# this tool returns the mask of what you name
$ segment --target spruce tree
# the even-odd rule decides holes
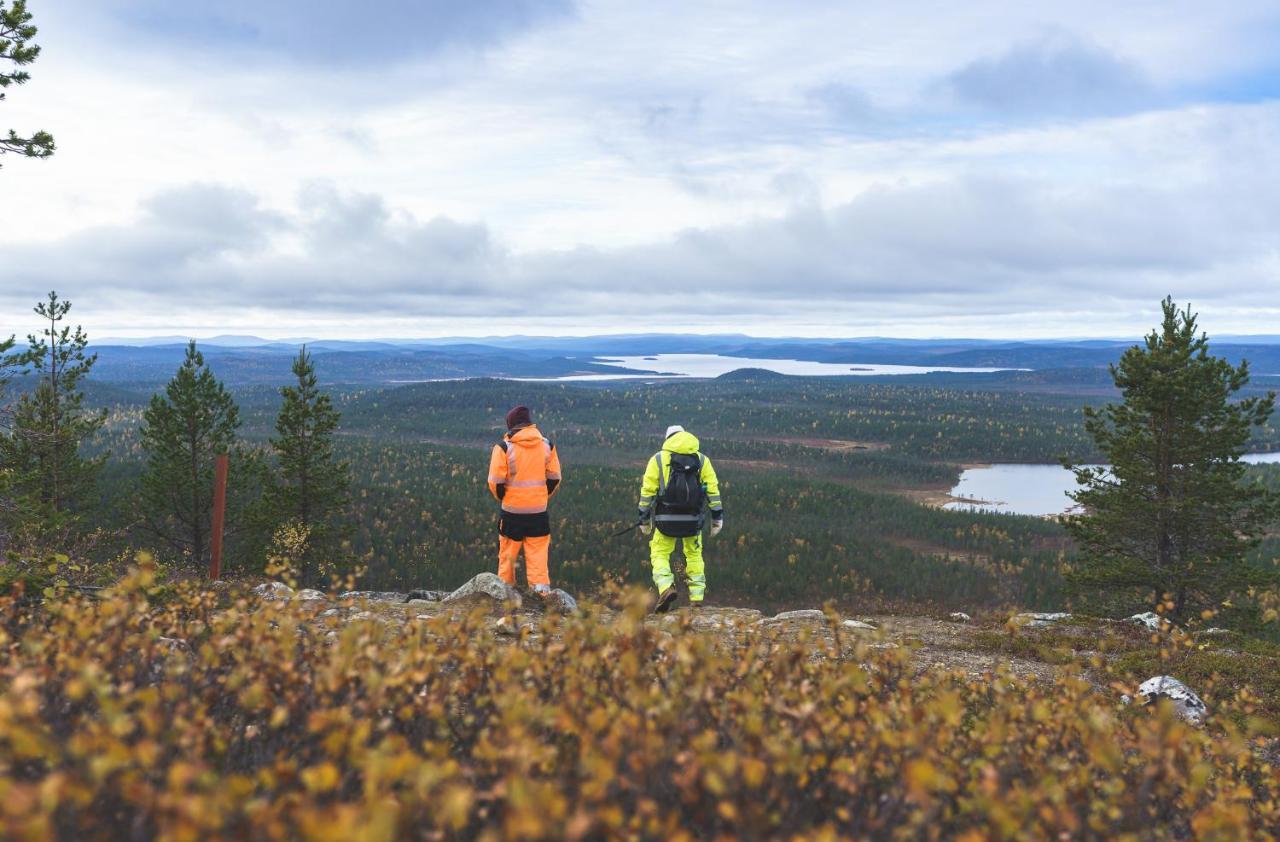
[[[143,526],[193,564],[202,567],[208,564],[210,547],[215,456],[235,450],[237,431],[241,423],[238,408],[227,390],[209,368],[193,340],[188,345],[183,363],[161,394],[155,394],[144,412],[140,438],[148,460],[141,482]]]
[[[72,526],[83,503],[92,495],[104,458],[88,459],[81,456],[81,448],[105,423],[106,412],[86,409],[81,385],[98,357],[87,353],[88,339],[80,326],[63,325],[72,305],[52,292],[33,309],[48,324],[39,335],[30,335],[28,350],[12,358],[25,376],[34,379],[34,387],[22,394],[11,410],[11,433],[0,441],[0,461],[4,465],[9,493],[16,503],[17,519],[45,534]]]
[[[279,478],[273,489],[271,509],[281,522],[301,528],[308,539],[302,555],[301,582],[309,586],[320,584],[322,566],[333,561],[342,532],[335,518],[346,501],[350,480],[348,464],[337,459],[334,452],[333,435],[340,417],[329,396],[318,389],[315,369],[311,354],[303,347],[291,365],[297,384],[281,388],[283,402],[276,423],[276,436],[270,439],[279,463]]]
[[[1124,400],[1099,409],[1085,408],[1085,427],[1110,465],[1104,468],[1073,466],[1079,488],[1072,496],[1082,509],[1066,522],[1081,551],[1079,561],[1069,579],[1080,593],[1103,593],[1113,603],[1167,605],[1171,620],[1182,623],[1204,609],[1212,609],[1249,588],[1276,579],[1275,571],[1249,565],[1245,555],[1280,511],[1275,493],[1242,482],[1246,466],[1241,460],[1255,427],[1265,424],[1274,410],[1275,394],[1234,399],[1250,378],[1246,361],[1237,366],[1209,354],[1208,336],[1197,333],[1196,315],[1165,298],[1162,327],[1147,336],[1144,345],[1129,348],[1110,372]]]
[[[29,80],[29,73],[21,69],[35,61],[40,52],[40,46],[30,43],[37,33],[37,28],[31,24],[32,14],[27,11],[26,0],[13,0],[12,5],[7,7],[5,0],[0,0],[0,60],[9,62],[15,69],[5,72],[0,70],[0,102],[5,99],[4,89],[14,85],[21,85]],[[0,135],[0,154],[15,153],[26,157],[46,158],[52,155],[55,149],[54,139],[48,132],[38,131],[29,136],[21,136],[9,129],[7,136]]]

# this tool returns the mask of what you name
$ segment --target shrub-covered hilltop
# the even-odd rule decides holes
[[[161,601],[144,569],[98,600],[72,598],[36,611],[11,596],[0,602],[0,836],[9,839],[279,839],[902,838],[1225,838],[1264,837],[1280,825],[1280,769],[1267,763],[1244,697],[1195,728],[1164,707],[1126,707],[1115,693],[1099,693],[1085,671],[1064,671],[1052,682],[1028,682],[1003,669],[980,673],[914,664],[911,649],[834,618],[760,622],[750,614],[646,616],[646,603],[624,596],[575,618],[505,613],[495,605],[262,600],[234,589],[185,589]]]

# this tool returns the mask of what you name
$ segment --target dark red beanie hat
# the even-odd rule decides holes
[[[513,430],[519,427],[528,426],[532,424],[531,413],[528,407],[523,405],[519,405],[510,410],[506,416],[506,423],[508,430]]]

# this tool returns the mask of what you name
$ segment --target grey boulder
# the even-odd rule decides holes
[[[253,588],[254,593],[264,600],[280,600],[292,598],[294,594],[293,589],[283,583],[276,581],[259,584]]]
[[[1158,614],[1149,611],[1129,616],[1126,621],[1134,624],[1143,626],[1148,629],[1154,631],[1158,631],[1161,626],[1161,618]]]
[[[1153,704],[1162,698],[1170,700],[1177,715],[1183,720],[1193,724],[1200,724],[1207,714],[1207,707],[1197,694],[1181,681],[1169,676],[1158,676],[1147,680],[1139,687],[1138,693],[1146,705]]]
[[[487,571],[478,575],[443,599],[443,604],[454,604],[489,600],[512,604],[517,607],[522,606],[522,598],[518,591],[495,574]]]
[[[554,589],[543,597],[546,606],[561,613],[568,614],[577,613],[579,609],[578,603],[574,597],[562,589]]]

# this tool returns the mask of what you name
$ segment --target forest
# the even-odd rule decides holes
[[[729,528],[708,546],[711,602],[779,607],[809,604],[923,606],[942,610],[1013,606],[1050,610],[1070,603],[1063,575],[1075,554],[1066,530],[1050,519],[942,509],[920,501],[943,499],[965,465],[1002,462],[1096,461],[1101,457],[1083,422],[1087,402],[1075,391],[947,386],[945,380],[789,377],[758,370],[740,370],[715,379],[565,383],[480,378],[379,386],[326,384],[306,348],[291,357],[274,350],[260,381],[225,387],[219,371],[228,354],[203,355],[194,343],[172,380],[102,381],[87,336],[58,333],[56,318],[50,335],[11,362],[10,402],[37,424],[49,407],[47,367],[62,353],[65,399],[82,432],[72,448],[80,485],[75,499],[50,516],[68,543],[59,553],[84,557],[68,582],[110,577],[113,561],[147,549],[176,577],[200,577],[207,563],[212,455],[231,452],[226,565],[231,575],[256,577],[283,558],[320,584],[326,576],[359,574],[360,587],[374,590],[449,589],[494,565],[497,507],[483,484],[489,450],[502,439],[504,412],[525,403],[560,454],[566,478],[552,508],[554,582],[578,593],[647,579],[647,548],[635,533],[614,537],[633,519],[641,473],[667,425],[678,423],[697,434],[720,474]],[[1251,433],[1250,450],[1280,448],[1276,426],[1268,423]],[[1249,556],[1259,566],[1270,564],[1278,542],[1271,533]],[[313,511],[302,538],[287,535],[288,512]],[[1273,488],[1280,474],[1275,468],[1255,468],[1251,480]],[[323,442],[324,459],[301,455]],[[204,431],[188,444],[184,424]],[[295,386],[279,370],[291,360]]]
[[[970,460],[998,454],[1001,440],[1049,440],[1045,431],[1029,433],[1036,402],[1010,402],[999,396],[879,387],[852,392],[834,383],[818,391],[796,378],[768,386],[768,398],[750,403],[751,382],[671,384],[652,389],[478,381],[418,384],[386,389],[334,392],[334,404],[341,413],[337,450],[351,468],[349,551],[370,589],[447,588],[490,566],[497,513],[483,483],[489,448],[502,437],[501,416],[509,404],[523,400],[535,408],[536,420],[560,451],[567,479],[554,504],[553,574],[567,587],[589,591],[609,578],[643,582],[647,549],[634,535],[616,539],[608,537],[631,519],[644,460],[660,446],[660,429],[675,418],[698,433],[721,474],[732,527],[710,548],[716,597],[781,604],[803,599],[919,601],[950,605],[1014,603],[1053,608],[1062,598],[1056,570],[1066,545],[1060,529],[1045,520],[946,511],[919,505],[894,491],[923,486],[949,488],[958,474],[958,465],[908,454],[928,418],[947,419]],[[103,484],[103,504],[127,499],[145,461],[137,437],[142,407],[116,403],[94,448],[110,454]],[[264,443],[279,401],[272,389],[240,390],[244,437],[256,445]],[[950,397],[973,413],[988,405],[1008,420],[979,425],[943,408]],[[251,572],[263,551],[260,537],[233,543],[237,566]],[[117,507],[112,519],[126,527],[130,507]],[[805,410],[796,423],[786,420],[792,406]],[[866,443],[835,439],[856,434]]]

